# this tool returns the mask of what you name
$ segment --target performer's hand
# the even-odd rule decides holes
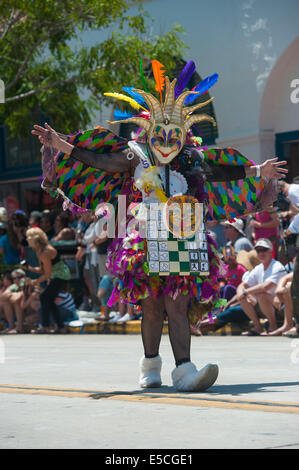
[[[288,169],[282,167],[287,164],[287,161],[278,161],[278,158],[274,158],[272,159],[267,160],[262,164],[260,165],[261,175],[263,177],[265,177],[271,179],[277,179],[284,178],[286,177],[286,173],[288,173]]]
[[[59,151],[66,153],[71,153],[73,146],[60,137],[57,132],[46,123],[45,124],[45,128],[38,125],[34,125],[34,130],[31,131],[31,133],[38,136],[39,140],[44,146],[51,147]]]

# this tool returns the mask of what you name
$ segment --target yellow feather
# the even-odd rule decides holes
[[[141,109],[140,108],[146,111],[148,111],[147,109],[143,107],[133,99],[123,94],[117,93],[104,93],[104,95],[113,97],[114,98],[125,101],[129,102],[132,107],[137,110]]]

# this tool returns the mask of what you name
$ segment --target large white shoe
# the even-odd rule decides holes
[[[199,392],[204,391],[211,387],[217,379],[219,371],[217,364],[208,364],[200,370],[198,371],[195,365],[191,362],[187,362],[182,364],[175,368],[172,372],[172,378],[174,387],[179,391],[188,392]]]
[[[139,364],[140,366],[140,372],[139,385],[143,388],[149,388],[160,387],[162,383],[161,378],[161,373],[162,361],[160,355],[153,358],[142,357]]]

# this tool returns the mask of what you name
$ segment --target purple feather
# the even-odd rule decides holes
[[[187,62],[187,63],[181,72],[177,80],[177,82],[175,88],[175,99],[184,91],[187,86],[189,81],[194,73],[196,69],[195,63],[191,60]]]

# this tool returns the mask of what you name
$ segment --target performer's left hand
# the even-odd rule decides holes
[[[267,160],[263,163],[260,165],[261,175],[263,177],[271,179],[276,179],[285,178],[287,173],[288,173],[288,169],[284,168],[283,168],[287,163],[287,161],[278,161],[278,157],[271,159]]]

